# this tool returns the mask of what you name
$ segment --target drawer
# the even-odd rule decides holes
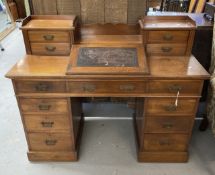
[[[20,107],[23,113],[68,113],[68,104],[67,99],[59,98],[60,99],[55,99],[37,98],[21,98],[19,99],[20,105]]]
[[[144,137],[144,150],[147,151],[185,151],[187,150],[188,140],[189,139],[188,135],[184,134],[145,134]]]
[[[70,49],[70,44],[68,43],[31,43],[31,48],[32,54],[37,55],[69,55],[70,53],[71,47]]]
[[[166,117],[147,117],[146,120],[145,128],[144,132],[147,133],[186,133],[188,134],[191,130],[193,122],[193,117],[187,117],[189,116],[183,117],[178,117],[168,116]]]
[[[30,42],[63,42],[61,43],[65,42],[69,43],[70,41],[70,39],[69,32],[63,31],[28,31],[28,34]]]
[[[74,146],[72,142],[72,139],[70,134],[60,133],[50,134],[42,133],[28,133],[29,147],[31,152],[32,151],[65,151],[70,151],[74,150]]]
[[[69,92],[74,93],[88,94],[105,93],[111,93],[111,94],[115,93],[126,94],[130,94],[145,93],[146,85],[147,84],[143,81],[138,82],[136,81],[121,81],[123,82],[117,81],[91,81],[86,82],[80,81],[82,82],[73,81],[75,82],[68,82]]]
[[[203,82],[201,81],[180,81],[168,80],[170,81],[162,80],[152,81],[154,80],[148,82],[148,91],[149,93],[158,94],[171,94],[176,95],[176,94],[179,90],[180,94],[181,95],[185,94],[188,95],[199,95],[201,94],[202,86]]]
[[[181,56],[185,55],[187,46],[186,44],[147,44],[146,48],[147,50],[147,54],[150,56],[168,56],[170,55]]]
[[[62,81],[29,81],[15,81],[15,84],[17,93],[55,93],[66,92],[66,83]]]
[[[176,108],[175,103],[176,98],[147,98],[146,101],[146,107],[145,105],[146,114],[153,115],[195,115],[198,102],[198,99],[194,98],[179,98],[178,101],[178,105]]]
[[[169,42],[174,43],[187,43],[189,35],[189,31],[149,31],[148,34],[148,43],[171,43]]]
[[[24,118],[26,130],[30,132],[35,132],[43,131],[54,132],[65,131],[69,132],[70,127],[70,123],[68,115],[60,115],[51,114],[47,115],[25,115]]]

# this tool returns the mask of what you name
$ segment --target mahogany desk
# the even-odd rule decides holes
[[[135,99],[135,104],[134,127],[136,132],[137,152],[137,157],[139,161],[148,162],[186,162],[188,158],[189,141],[191,136],[195,116],[204,80],[209,79],[209,74],[194,57],[189,55],[192,44],[194,33],[194,23],[187,21],[183,21],[188,17],[178,17],[178,21],[183,30],[173,26],[170,31],[167,27],[157,30],[149,31],[142,22],[143,29],[148,35],[141,35],[139,26],[115,25],[114,24],[85,26],[81,30],[80,40],[75,42],[79,45],[73,45],[71,55],[66,57],[60,56],[41,56],[27,55],[21,60],[7,73],[6,77],[12,79],[13,84],[20,111],[28,145],[28,158],[32,161],[76,161],[78,158],[78,151],[84,119],[82,108],[82,97],[130,97]],[[93,67],[89,66],[94,59],[98,56],[98,52],[95,52],[94,47],[101,47],[100,52],[110,47],[114,47],[111,51],[112,56],[105,54],[106,59],[101,58],[97,64],[106,65],[107,67],[102,66]],[[84,59],[79,63],[87,67],[78,68],[79,62],[75,60],[79,54],[81,49],[89,46],[93,47],[93,50],[82,50],[85,56],[89,56],[89,61]],[[126,53],[137,60],[125,60],[123,51],[126,46]],[[146,54],[144,44],[147,41],[148,46],[155,49],[148,49]],[[172,17],[173,25],[178,25]],[[123,61],[125,61],[125,65],[117,65]],[[136,56],[132,50],[137,49]],[[121,49],[117,52],[115,48]],[[151,20],[148,21],[152,25]]]
[[[91,76],[78,76],[66,75],[67,65],[68,67],[69,57],[41,57],[28,55],[23,59],[19,61],[7,75],[7,77],[12,79],[21,113],[24,126],[29,147],[28,158],[33,161],[44,160],[66,161],[77,160],[78,144],[82,128],[83,120],[81,105],[81,97],[136,97],[136,115],[134,118],[137,136],[138,150],[138,160],[149,162],[183,162],[188,160],[188,147],[197,106],[201,91],[202,85],[204,80],[209,78],[209,75],[193,56],[190,57],[188,64],[181,59],[176,59],[168,58],[161,60],[158,58],[149,58],[148,61],[150,71],[150,75],[142,76],[130,76],[126,75],[116,76],[107,76],[103,75]],[[102,92],[87,89],[87,85],[95,85],[107,88]],[[173,107],[176,99],[177,85],[182,88],[180,94],[178,104],[178,109]],[[119,89],[120,85],[125,85],[136,88]],[[71,85],[74,83],[78,87],[71,90]],[[141,93],[138,86],[142,86]]]

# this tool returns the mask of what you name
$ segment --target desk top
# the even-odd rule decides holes
[[[143,78],[156,79],[181,79],[179,78],[188,79],[207,79],[211,76],[207,72],[196,59],[193,55],[188,60],[183,57],[176,57],[178,58],[172,57],[163,57],[162,59],[159,57],[148,57],[148,61],[150,73],[149,75],[107,75],[98,74],[100,75],[66,75],[67,68],[70,58],[68,57],[39,56],[27,55],[22,59],[7,73],[6,77],[13,79],[16,78],[25,79],[29,78],[42,79],[53,79],[57,78],[62,79],[75,79],[82,78],[80,79],[93,78],[109,78],[113,79],[124,78],[138,78],[145,79]]]
[[[140,33],[138,35],[138,26],[118,25],[109,24],[107,25],[102,25],[86,26],[81,31],[81,42],[77,45],[73,45],[74,50],[72,50],[70,57],[50,56],[39,56],[27,55],[21,60],[8,72],[6,76],[13,79],[57,79],[55,78],[64,79],[129,79],[133,80],[135,77],[137,80],[154,79],[208,79],[209,75],[201,65],[193,56],[189,57],[181,56],[173,57],[175,56],[157,57],[146,57],[143,44],[143,39]],[[104,67],[96,65],[95,67],[91,66],[82,66],[79,65],[86,61],[86,60],[77,61],[79,47],[89,47],[87,46],[100,47],[118,47],[118,49],[135,47],[137,50],[137,58],[134,62],[127,60],[126,66],[115,66],[117,62],[122,62],[122,60],[125,55],[120,51],[111,56],[111,61],[107,58],[97,52],[96,54],[101,62],[98,64],[104,64],[104,61],[108,61],[108,65],[110,62],[112,66]],[[24,25],[28,25],[28,22],[32,20],[42,20],[48,18],[45,16],[32,16],[25,20]],[[60,17],[54,16],[47,17],[52,20],[62,18],[61,20],[66,20],[71,17],[73,20],[68,20],[74,23],[75,17],[63,16]],[[114,57],[118,57],[121,61],[116,61]],[[177,17],[180,19],[185,17]],[[136,58],[133,54],[132,58]],[[91,54],[85,54],[88,56]],[[122,54],[122,56],[118,55]]]

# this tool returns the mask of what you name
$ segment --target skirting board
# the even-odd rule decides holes
[[[29,161],[77,161],[78,159],[77,152],[29,152],[27,153]]]

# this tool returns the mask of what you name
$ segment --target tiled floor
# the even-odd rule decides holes
[[[0,127],[0,174],[3,175],[53,175],[215,175],[215,140],[210,130],[203,132],[198,132],[198,124],[196,124],[194,130],[190,147],[190,158],[188,163],[174,163],[170,164],[146,163],[138,163],[136,160],[136,152],[132,121],[128,119],[126,120],[108,120],[94,121],[90,120],[85,122],[79,161],[72,163],[32,163],[27,160],[26,153],[27,148],[23,130],[11,82],[3,76],[25,53],[21,32],[16,30],[2,42],[6,50],[0,53]],[[109,105],[100,104],[96,105],[85,105],[85,111],[87,116],[127,117],[131,117],[132,111],[127,108],[123,105]]]

